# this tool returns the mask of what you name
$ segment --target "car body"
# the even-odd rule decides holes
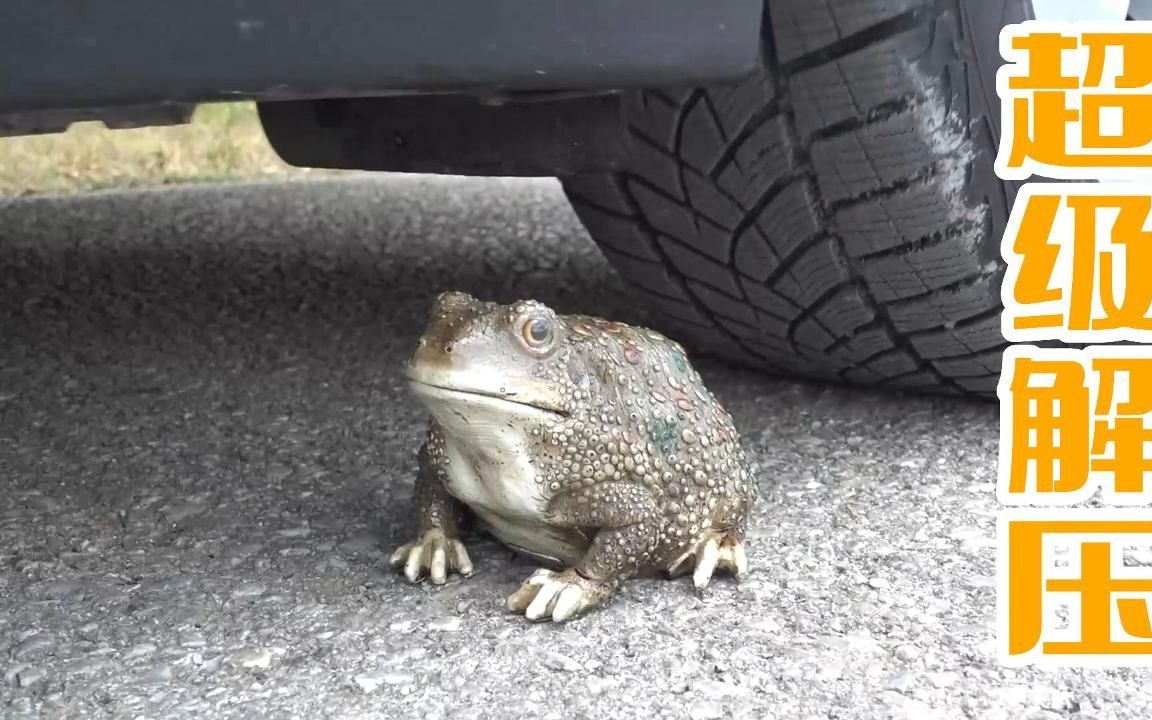
[[[209,101],[248,100],[271,101],[453,93],[495,104],[525,95],[594,94],[626,88],[731,79],[747,73],[757,60],[760,0],[714,0],[705,4],[688,0],[554,0],[544,3],[513,0],[403,2],[399,0],[334,0],[323,4],[304,0],[208,0],[191,4],[160,4],[139,0],[81,8],[60,3],[15,0],[7,5],[0,34],[5,82],[0,83],[0,116],[66,120],[70,111],[80,118],[119,116],[126,119],[141,108],[174,107]],[[9,119],[9,132],[54,128],[51,122],[21,126]]]
[[[580,218],[613,264],[665,317],[661,328],[693,348],[770,372],[908,389],[991,396],[995,391],[1004,343],[998,327],[1003,263],[998,244],[1018,185],[997,178],[991,164],[999,138],[1000,111],[994,85],[1002,26],[1034,17],[1030,0],[708,0],[498,0],[402,2],[395,0],[213,0],[177,5],[134,0],[80,7],[42,0],[11,0],[0,28],[0,135],[58,131],[77,120],[98,119],[113,127],[184,122],[198,102],[256,100],[269,143],[286,162],[297,166],[406,172],[559,177]],[[1114,3],[1036,0],[1049,16],[1120,17],[1124,8]],[[1144,14],[1152,4],[1139,0],[1130,11]]]

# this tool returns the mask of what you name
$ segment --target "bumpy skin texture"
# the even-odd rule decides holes
[[[585,316],[559,316],[533,300],[503,306],[479,301],[461,293],[445,293],[437,300],[429,325],[408,369],[414,388],[435,416],[420,455],[416,502],[423,537],[456,542],[459,516],[472,515],[497,538],[564,571],[539,571],[508,599],[508,607],[535,620],[563,620],[608,599],[624,579],[641,573],[693,571],[697,588],[704,588],[716,567],[738,574],[746,568],[742,542],[757,488],[731,418],[706,389],[678,344],[653,331]],[[437,583],[453,568],[433,563],[434,548],[418,539],[399,550],[393,562],[416,581],[425,567]],[[548,342],[533,344],[533,327]]]

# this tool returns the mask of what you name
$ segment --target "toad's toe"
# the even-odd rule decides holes
[[[466,577],[472,574],[473,566],[463,543],[437,529],[426,531],[420,538],[399,547],[390,557],[390,564],[411,583],[417,583],[427,575],[433,584],[444,584],[449,573],[454,572]]]
[[[704,591],[717,569],[721,570],[739,578],[747,571],[747,562],[742,540],[732,535],[709,529],[685,552],[670,565],[667,572],[669,576],[675,578],[691,572],[693,576],[693,584],[697,591]]]
[[[514,612],[521,613],[531,621],[545,621],[562,622],[577,616],[590,608],[602,603],[609,593],[608,588],[581,576],[573,570],[557,573],[547,570],[538,570],[514,593],[507,598],[506,607]]]

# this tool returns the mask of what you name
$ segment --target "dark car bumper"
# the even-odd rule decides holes
[[[686,83],[696,84],[738,77],[753,67],[757,58],[762,0],[271,0],[203,0],[193,3],[122,0],[112,3],[9,0],[0,23],[0,112],[231,99],[276,99],[370,95],[397,92],[471,92],[496,94],[521,91],[590,90]]]

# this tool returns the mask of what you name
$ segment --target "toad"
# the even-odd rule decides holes
[[[757,488],[731,418],[708,391],[679,344],[654,331],[588,316],[559,314],[539,302],[527,300],[505,305],[479,300],[459,291],[438,296],[426,329],[407,367],[408,381],[431,415],[426,441],[419,450],[415,502],[419,534],[392,554],[390,563],[410,581],[443,584],[450,573],[472,575],[473,565],[461,538],[462,529],[473,521],[502,543],[543,565],[506,599],[507,608],[534,621],[564,621],[606,602],[627,578],[643,574],[691,575],[696,589],[702,592],[717,569],[739,577],[748,569],[743,540]]]

